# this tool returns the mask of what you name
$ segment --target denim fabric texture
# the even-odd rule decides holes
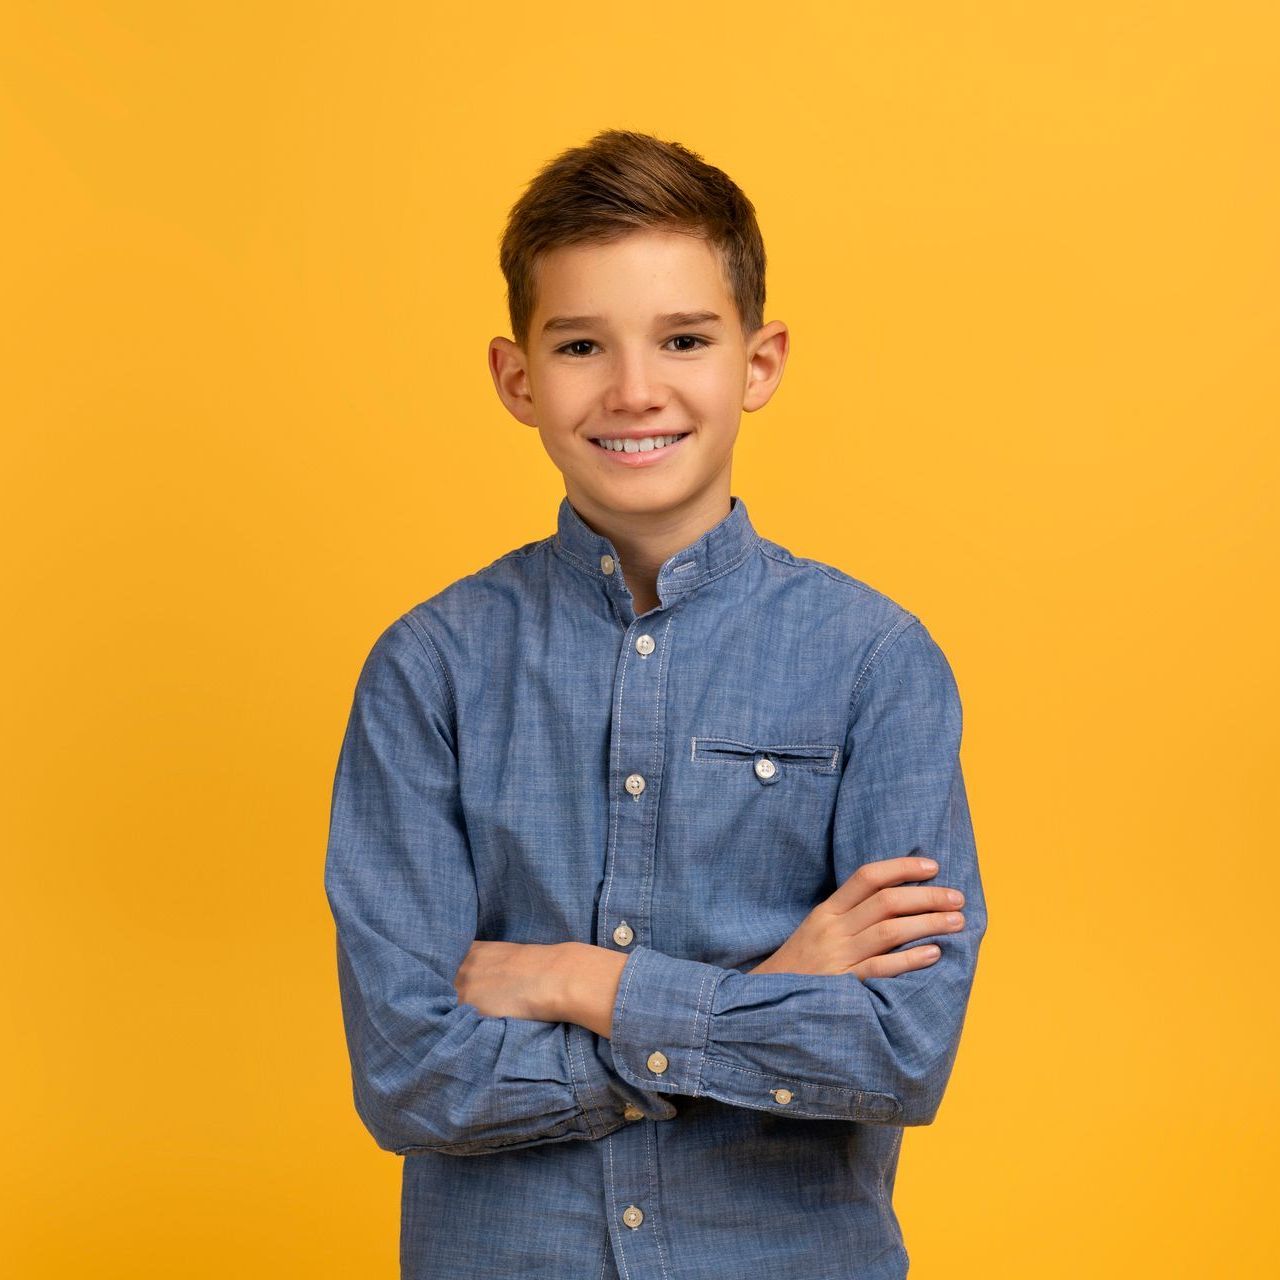
[[[661,566],[657,606],[637,617],[616,549],[563,499],[554,535],[519,547],[412,608],[377,637],[359,675],[334,781],[324,886],[336,926],[338,982],[357,1113],[379,1147],[404,1156],[400,1251],[403,1280],[540,1277],[550,1280],[876,1280],[906,1277],[909,1257],[891,1201],[904,1128],[933,1122],[953,1067],[987,917],[960,760],[962,709],[951,666],[918,617],[850,575],[762,538],[736,495],[725,518]],[[942,949],[934,964],[886,979],[753,972],[860,864],[914,853],[937,860],[933,883],[964,891],[964,929],[927,938]],[[528,943],[587,942],[626,954],[608,1039],[576,1024],[483,1016],[459,1000],[452,979],[474,939]]]

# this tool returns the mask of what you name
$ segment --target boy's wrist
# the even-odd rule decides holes
[[[574,941],[558,944],[556,955],[548,1021],[564,1021],[581,1025],[606,1038],[611,1038],[612,1016],[622,969],[627,961],[627,955],[594,945]]]

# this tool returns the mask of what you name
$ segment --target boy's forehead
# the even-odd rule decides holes
[[[609,241],[561,246],[542,255],[535,266],[536,298],[533,320],[536,333],[548,323],[575,317],[600,317],[710,312],[725,318],[733,314],[733,303],[718,252],[705,238],[676,232],[640,230]]]

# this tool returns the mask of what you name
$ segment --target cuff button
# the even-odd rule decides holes
[[[669,1063],[666,1055],[659,1051],[655,1051],[648,1056],[647,1065],[649,1069],[656,1074],[661,1074],[667,1070]]]
[[[791,1102],[793,1097],[792,1092],[784,1088],[780,1088],[771,1091],[774,1097],[779,1104],[787,1104]]]

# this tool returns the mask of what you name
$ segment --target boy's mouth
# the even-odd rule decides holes
[[[595,445],[608,452],[632,456],[667,452],[689,433],[672,433],[632,439],[614,438],[592,438]]]

